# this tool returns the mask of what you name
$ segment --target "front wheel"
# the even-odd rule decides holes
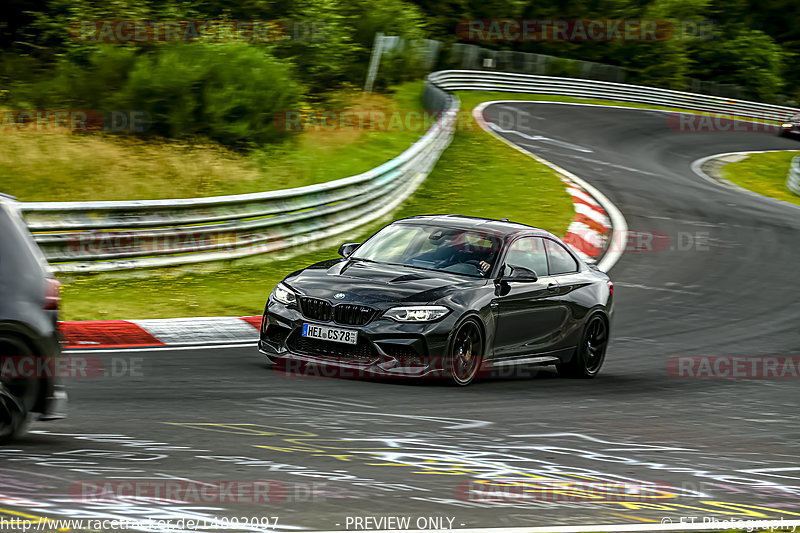
[[[29,414],[35,405],[39,394],[40,386],[40,380],[35,375],[26,377],[14,375],[13,371],[7,372],[8,368],[21,368],[29,363],[24,359],[35,359],[33,354],[24,342],[14,337],[0,338],[0,372],[7,375],[0,374],[0,444],[8,442],[23,435],[26,431],[29,421]]]
[[[572,358],[569,362],[556,365],[560,374],[567,377],[588,379],[593,378],[597,375],[604,361],[609,338],[609,328],[606,320],[601,314],[594,314],[587,322],[580,342]]]
[[[483,353],[484,341],[482,329],[476,319],[468,318],[461,323],[454,335],[449,355],[446,362],[446,375],[451,384],[459,386],[465,386],[471,383],[477,375],[483,362]]]

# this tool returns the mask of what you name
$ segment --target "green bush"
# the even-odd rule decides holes
[[[50,69],[42,68],[35,80],[19,84],[12,89],[11,99],[19,106],[32,106],[44,109],[50,109],[64,106],[91,109],[109,108],[109,99],[124,86],[128,76],[137,59],[136,49],[132,47],[116,46],[103,46],[98,48],[85,59],[76,57],[69,59],[63,59]]]
[[[61,60],[51,77],[18,89],[12,96],[17,103],[47,109],[63,107],[147,112],[150,118],[149,134],[175,138],[203,136],[229,146],[242,146],[269,142],[281,135],[272,124],[274,114],[278,111],[296,108],[302,92],[293,78],[289,61],[276,59],[262,46],[239,43],[184,43],[155,46],[148,51],[129,46],[103,46],[91,53],[85,63],[74,60]]]
[[[716,40],[699,43],[693,51],[696,63],[693,75],[697,78],[738,85],[745,89],[745,97],[772,103],[783,87],[782,72],[784,68],[784,54],[782,48],[768,35],[763,32],[742,28],[729,31]]]
[[[272,123],[275,111],[291,109],[297,106],[299,90],[292,77],[289,66],[268,54],[264,48],[241,43],[218,44],[183,44],[165,47],[158,52],[139,57],[117,99],[117,108],[144,110],[152,116],[154,133],[171,137],[201,135],[229,145],[259,144],[273,140],[279,135]]]
[[[546,75],[558,77],[578,77],[580,70],[578,62],[570,59],[556,58],[552,58],[547,63],[545,68]]]
[[[409,45],[408,49],[398,52],[388,53],[381,58],[379,73],[376,80],[375,88],[385,90],[394,85],[410,80],[422,78],[426,73],[424,69],[419,54],[413,52]]]

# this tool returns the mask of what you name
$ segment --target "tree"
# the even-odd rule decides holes
[[[694,71],[696,77],[708,80],[739,85],[743,87],[749,97],[768,102],[773,101],[783,86],[782,74],[784,61],[784,51],[771,37],[760,31],[743,28],[738,31],[727,31],[720,39],[707,41],[696,44],[692,54],[696,65]]]

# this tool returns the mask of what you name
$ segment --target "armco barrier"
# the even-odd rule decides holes
[[[474,90],[546,94],[656,105],[727,114],[743,117],[781,121],[799,113],[795,108],[738,100],[651,87],[582,79],[483,71],[459,70],[446,70],[431,74],[428,79],[446,91],[461,90]]]
[[[787,187],[796,194],[800,195],[800,156],[793,158],[787,179]]]
[[[173,265],[235,258],[287,248],[347,231],[386,215],[410,195],[427,176],[452,137],[459,100],[427,82],[423,98],[428,109],[442,113],[437,122],[413,145],[395,159],[362,174],[324,183],[298,188],[229,196],[165,200],[21,203],[24,219],[54,270],[64,272],[88,272]]]

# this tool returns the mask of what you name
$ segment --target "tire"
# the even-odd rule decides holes
[[[595,313],[589,317],[586,323],[579,343],[571,360],[566,363],[558,364],[557,368],[560,375],[571,378],[591,379],[597,376],[604,361],[609,339],[609,327],[607,319],[601,313]]]
[[[30,413],[37,403],[42,384],[40,377],[6,377],[0,376],[0,443],[5,443],[22,436],[26,432],[30,419]],[[0,337],[0,369],[4,368],[3,363],[7,357],[34,358],[33,352],[22,340],[15,337]]]
[[[450,384],[457,386],[467,386],[473,381],[480,371],[483,362],[484,346],[484,338],[483,329],[477,318],[469,317],[460,324],[453,335],[446,361],[445,375]]]

